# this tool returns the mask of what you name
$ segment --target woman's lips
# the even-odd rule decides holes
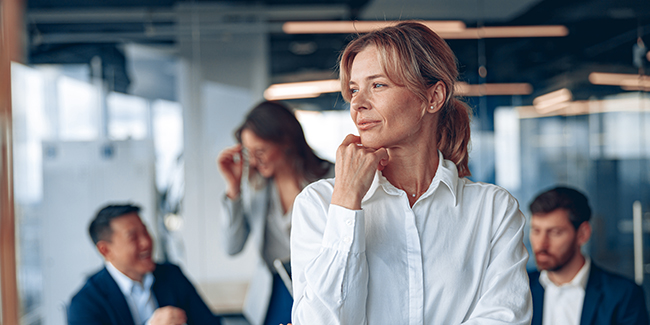
[[[362,120],[357,122],[357,126],[358,130],[362,131],[370,129],[378,125],[379,125],[380,122],[375,120]]]

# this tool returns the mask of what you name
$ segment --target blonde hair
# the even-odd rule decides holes
[[[419,97],[423,102],[427,102],[427,91],[440,80],[446,86],[446,99],[439,113],[437,128],[438,132],[437,147],[446,159],[453,161],[457,165],[459,177],[470,176],[468,164],[469,155],[468,148],[470,137],[470,120],[471,110],[466,104],[454,96],[454,88],[458,75],[456,57],[445,41],[425,25],[415,22],[403,22],[397,25],[373,31],[350,42],[340,56],[340,79],[343,98],[349,102],[351,97],[349,86],[351,68],[356,55],[369,46],[375,46],[380,54],[380,63],[389,79],[399,85],[405,87]]]

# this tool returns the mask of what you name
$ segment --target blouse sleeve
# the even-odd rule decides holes
[[[224,239],[226,250],[229,255],[235,255],[242,251],[250,232],[250,227],[245,216],[243,203],[241,194],[233,201],[224,194],[221,201],[222,213],[222,224],[224,231]]]
[[[519,209],[517,201],[506,192],[506,197],[495,197],[496,201],[507,202],[507,204],[501,204],[502,208],[494,208],[494,220],[501,220],[495,226],[492,237],[489,255],[489,260],[480,291],[480,297],[475,308],[464,324],[530,324],[532,317],[532,300],[526,268],[528,253],[523,243],[523,231],[525,223],[525,218]]]
[[[363,211],[349,210],[339,206],[329,204],[331,192],[327,195],[318,192],[311,185],[297,197],[294,203],[291,237],[291,251],[294,303],[292,313],[293,324],[366,324],[366,300],[368,292],[368,268],[365,251],[365,224]]]

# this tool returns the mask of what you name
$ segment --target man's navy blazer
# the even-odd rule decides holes
[[[90,277],[80,291],[73,297],[69,306],[67,316],[69,325],[91,324],[96,325],[134,325],[133,318],[125,298],[119,287],[105,267],[97,273]],[[188,325],[199,324],[220,324],[220,319],[213,314],[198,294],[195,288],[182,272],[178,266],[170,264],[158,264],[153,274],[155,279],[152,287],[152,291],[160,307],[169,306],[174,306],[182,309],[186,312]]]
[[[595,265],[592,261],[581,314],[580,325],[608,324],[648,324],[648,317],[643,290],[633,282],[621,276],[606,271]],[[533,316],[532,325],[542,325],[544,289],[539,282],[540,271],[529,273],[529,277],[533,302]]]

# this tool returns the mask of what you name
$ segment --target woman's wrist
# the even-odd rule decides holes
[[[331,204],[337,205],[350,210],[361,210],[361,199],[358,195],[347,193],[341,193],[335,189],[332,196]]]
[[[229,199],[234,200],[238,198],[240,194],[240,189],[229,189],[226,191],[226,195]]]

